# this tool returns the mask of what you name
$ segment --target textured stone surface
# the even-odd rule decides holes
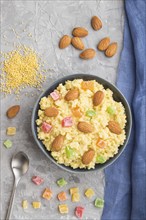
[[[11,1],[1,1],[2,11],[2,23],[1,27],[2,35],[1,39],[2,43],[1,47],[2,51],[8,51],[14,48],[14,44],[20,43],[32,46],[41,56],[45,62],[45,67],[47,70],[47,80],[44,84],[45,89],[52,82],[61,76],[77,73],[95,74],[108,80],[114,83],[116,78],[117,67],[122,46],[123,28],[123,17],[124,13],[122,0],[118,0],[74,1],[30,1],[15,0]],[[1,96],[1,179],[1,204],[2,208],[1,213],[1,219],[4,219],[10,196],[13,183],[13,176],[10,167],[10,159],[15,152],[22,150],[28,154],[30,161],[30,166],[29,171],[26,176],[22,179],[18,187],[15,200],[12,219],[18,220],[23,219],[31,220],[32,219],[38,220],[53,219],[76,219],[74,216],[74,209],[77,204],[71,203],[70,196],[67,202],[69,206],[69,214],[61,216],[58,212],[57,207],[59,203],[56,198],[57,193],[62,190],[55,183],[58,178],[63,177],[68,181],[68,185],[64,189],[68,192],[69,187],[78,186],[81,194],[81,201],[79,204],[85,206],[85,210],[84,219],[94,219],[99,220],[103,209],[98,209],[94,207],[93,202],[94,198],[90,201],[86,199],[83,195],[85,189],[92,186],[96,193],[96,197],[103,197],[104,183],[104,176],[103,172],[94,172],[77,175],[69,173],[62,170],[48,160],[37,147],[32,137],[30,125],[32,109],[40,91],[32,90],[27,90],[28,96],[23,95],[26,91],[22,92],[20,100],[16,100],[14,95],[6,97]],[[71,34],[71,29],[76,26],[85,26],[89,31],[89,36],[84,39],[85,46],[95,48],[99,40],[103,37],[110,36],[112,41],[117,41],[119,46],[117,55],[111,59],[106,58],[103,53],[97,51],[97,57],[90,61],[86,61],[78,59],[79,51],[70,46],[64,50],[58,49],[58,42],[60,37],[64,34]],[[3,141],[7,138],[5,133],[7,126],[17,126],[17,136],[9,138],[13,141],[13,147],[8,150],[2,145]],[[12,120],[8,120],[5,115],[7,108],[15,104],[21,104],[21,110],[18,116]],[[95,32],[90,25],[90,20],[93,15],[99,15],[103,22],[103,26],[102,30]],[[42,199],[40,196],[45,187],[50,187],[53,191],[53,199],[49,202]],[[39,187],[30,182],[33,175],[39,175],[45,179],[45,183]],[[38,210],[34,210],[31,204],[33,200],[38,200],[42,202],[42,208]],[[26,198],[29,202],[29,206],[27,210],[21,209],[21,201]],[[17,34],[14,34],[13,27]]]

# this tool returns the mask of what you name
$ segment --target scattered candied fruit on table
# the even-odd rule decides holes
[[[90,199],[91,198],[93,197],[95,193],[92,188],[88,188],[85,192],[85,196]]]
[[[46,188],[43,193],[42,196],[44,199],[50,200],[52,197],[52,191],[50,189]]]
[[[95,207],[99,208],[103,208],[104,206],[104,200],[99,198],[96,198],[95,202],[94,203]]]
[[[7,149],[11,148],[12,146],[12,141],[11,141],[8,139],[4,141],[3,144]]]
[[[80,194],[77,192],[76,192],[72,194],[72,199],[71,197],[72,201],[73,202],[79,202],[80,200]]]
[[[71,110],[74,116],[79,118],[82,117],[83,113],[82,115],[81,109],[77,106],[73,108],[71,109],[73,110]]]
[[[67,185],[67,181],[63,178],[59,178],[61,179],[57,180],[57,184],[59,187],[63,187],[63,186]]]
[[[76,217],[81,219],[83,215],[84,211],[84,207],[78,206],[75,208],[75,213]]]
[[[43,122],[41,127],[43,132],[45,133],[49,133],[51,131],[52,127],[51,125],[45,122]]]
[[[89,90],[94,91],[94,81],[83,81],[81,84],[81,88],[84,90]]]
[[[62,214],[67,214],[69,210],[67,204],[61,204],[57,207],[59,208],[59,212]]]
[[[32,205],[34,209],[39,209],[41,206],[41,202],[35,201],[31,203],[33,204]]]
[[[62,127],[71,127],[73,125],[73,121],[71,116],[69,117],[65,117],[62,121]]]
[[[41,185],[44,181],[44,179],[38,176],[33,176],[32,178],[32,182],[36,184],[37,185]]]
[[[66,201],[67,199],[66,193],[62,191],[63,192],[58,193],[57,197],[59,201]]]
[[[106,147],[106,143],[103,139],[99,138],[98,139],[96,143],[97,147],[103,148]]]
[[[12,136],[16,134],[16,127],[8,127],[6,133],[7,135]]]
[[[74,188],[70,188],[70,195],[73,195],[75,193],[79,193],[79,188],[75,187]]]
[[[52,91],[54,92],[50,93],[50,95],[54,101],[57,101],[60,97],[57,91]]]
[[[27,200],[23,200],[22,203],[22,207],[23,209],[27,209],[28,208],[28,204]]]

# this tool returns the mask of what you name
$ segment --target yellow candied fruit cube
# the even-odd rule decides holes
[[[43,193],[42,196],[44,198],[48,200],[50,200],[52,197],[52,191],[50,189],[46,188]]]
[[[28,208],[28,204],[27,200],[23,200],[22,203],[22,205],[23,209],[27,209]]]
[[[35,202],[32,202],[32,205],[34,209],[39,209],[41,207],[41,203],[37,201],[33,201]]]
[[[78,193],[79,191],[80,190],[76,187],[72,188],[70,188],[70,194],[73,195],[74,193]]]
[[[77,192],[76,192],[72,194],[72,202],[79,202],[80,200],[80,194]]]
[[[69,213],[68,212],[68,208],[67,204],[62,204],[58,206],[59,210],[60,213],[63,214]]]
[[[92,188],[88,188],[85,192],[85,196],[88,198],[91,198],[95,193]]]
[[[6,133],[8,135],[12,136],[16,134],[16,127],[8,127]]]

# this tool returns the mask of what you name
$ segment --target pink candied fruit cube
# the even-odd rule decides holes
[[[52,128],[53,127],[49,124],[45,122],[43,122],[42,125],[42,129],[44,133],[49,133]]]
[[[75,213],[76,217],[80,218],[81,219],[83,215],[84,209],[83,207],[79,206],[75,208]]]
[[[59,99],[59,95],[56,91],[52,91],[54,92],[50,93],[50,95],[54,101],[58,100]]]
[[[70,127],[74,124],[73,123],[72,117],[65,117],[62,121],[62,126],[65,127]]]
[[[36,184],[37,185],[41,185],[44,181],[44,179],[38,176],[33,176],[32,178],[32,182]]]

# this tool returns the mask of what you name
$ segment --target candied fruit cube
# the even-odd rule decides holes
[[[99,208],[103,208],[104,206],[104,200],[99,198],[98,197],[95,201],[94,206],[95,204],[95,207]]]
[[[7,149],[12,147],[12,142],[11,141],[7,139],[7,141],[6,139],[3,143],[4,145]]]
[[[33,176],[32,178],[32,182],[36,184],[37,185],[41,185],[44,181],[44,179],[38,176]]]
[[[68,208],[67,204],[61,204],[57,207],[59,208],[59,212],[62,214],[67,214],[69,209]]]
[[[28,208],[28,204],[27,200],[23,200],[22,203],[22,205],[23,209],[27,209]]]
[[[94,91],[94,81],[83,81],[81,84],[81,88],[84,90],[89,90]]]
[[[37,201],[33,201],[35,202],[32,202],[32,205],[34,209],[39,209],[41,207],[41,203]]]
[[[66,155],[68,159],[69,157],[69,159],[73,157],[75,152],[76,151],[69,146],[68,145],[65,149]]]
[[[52,91],[54,92],[50,93],[50,95],[54,101],[58,100],[60,97],[58,93],[56,92],[58,91]]]
[[[84,209],[84,207],[78,206],[75,208],[75,213],[76,217],[81,219],[83,215]]]
[[[57,180],[57,185],[61,187],[65,186],[66,184],[67,186],[67,181],[63,178],[59,178],[61,179]]]
[[[67,200],[67,197],[65,192],[62,192],[58,193],[57,197],[59,201],[63,201]]]
[[[102,148],[106,147],[106,143],[103,139],[99,138],[98,139],[96,145],[101,148]]]
[[[77,192],[76,192],[72,194],[72,202],[79,202],[80,200],[80,194]]]
[[[16,134],[16,127],[8,127],[6,133],[7,135],[12,136]]]
[[[78,106],[73,108],[71,109],[73,110],[71,110],[74,116],[79,118],[82,117],[82,113],[80,108]]]
[[[96,159],[96,163],[98,163],[102,164],[106,162],[106,159],[101,155],[97,155]]]
[[[85,191],[85,196],[88,198],[92,198],[90,197],[94,196],[95,193],[94,193],[93,189],[89,188]]]
[[[70,188],[70,194],[73,195],[74,193],[78,193],[79,192],[79,188],[75,187],[74,188]]]
[[[72,117],[65,117],[62,121],[62,126],[65,127],[70,127],[74,124],[73,123]]]
[[[52,197],[52,191],[50,189],[46,188],[43,193],[42,196],[44,198],[48,200],[50,200]]]
[[[51,125],[45,122],[42,123],[42,127],[41,127],[43,132],[45,133],[49,133],[51,131],[52,127]]]
[[[86,116],[91,117],[95,116],[96,115],[96,111],[95,111],[91,109],[92,110],[87,110],[86,112]]]

